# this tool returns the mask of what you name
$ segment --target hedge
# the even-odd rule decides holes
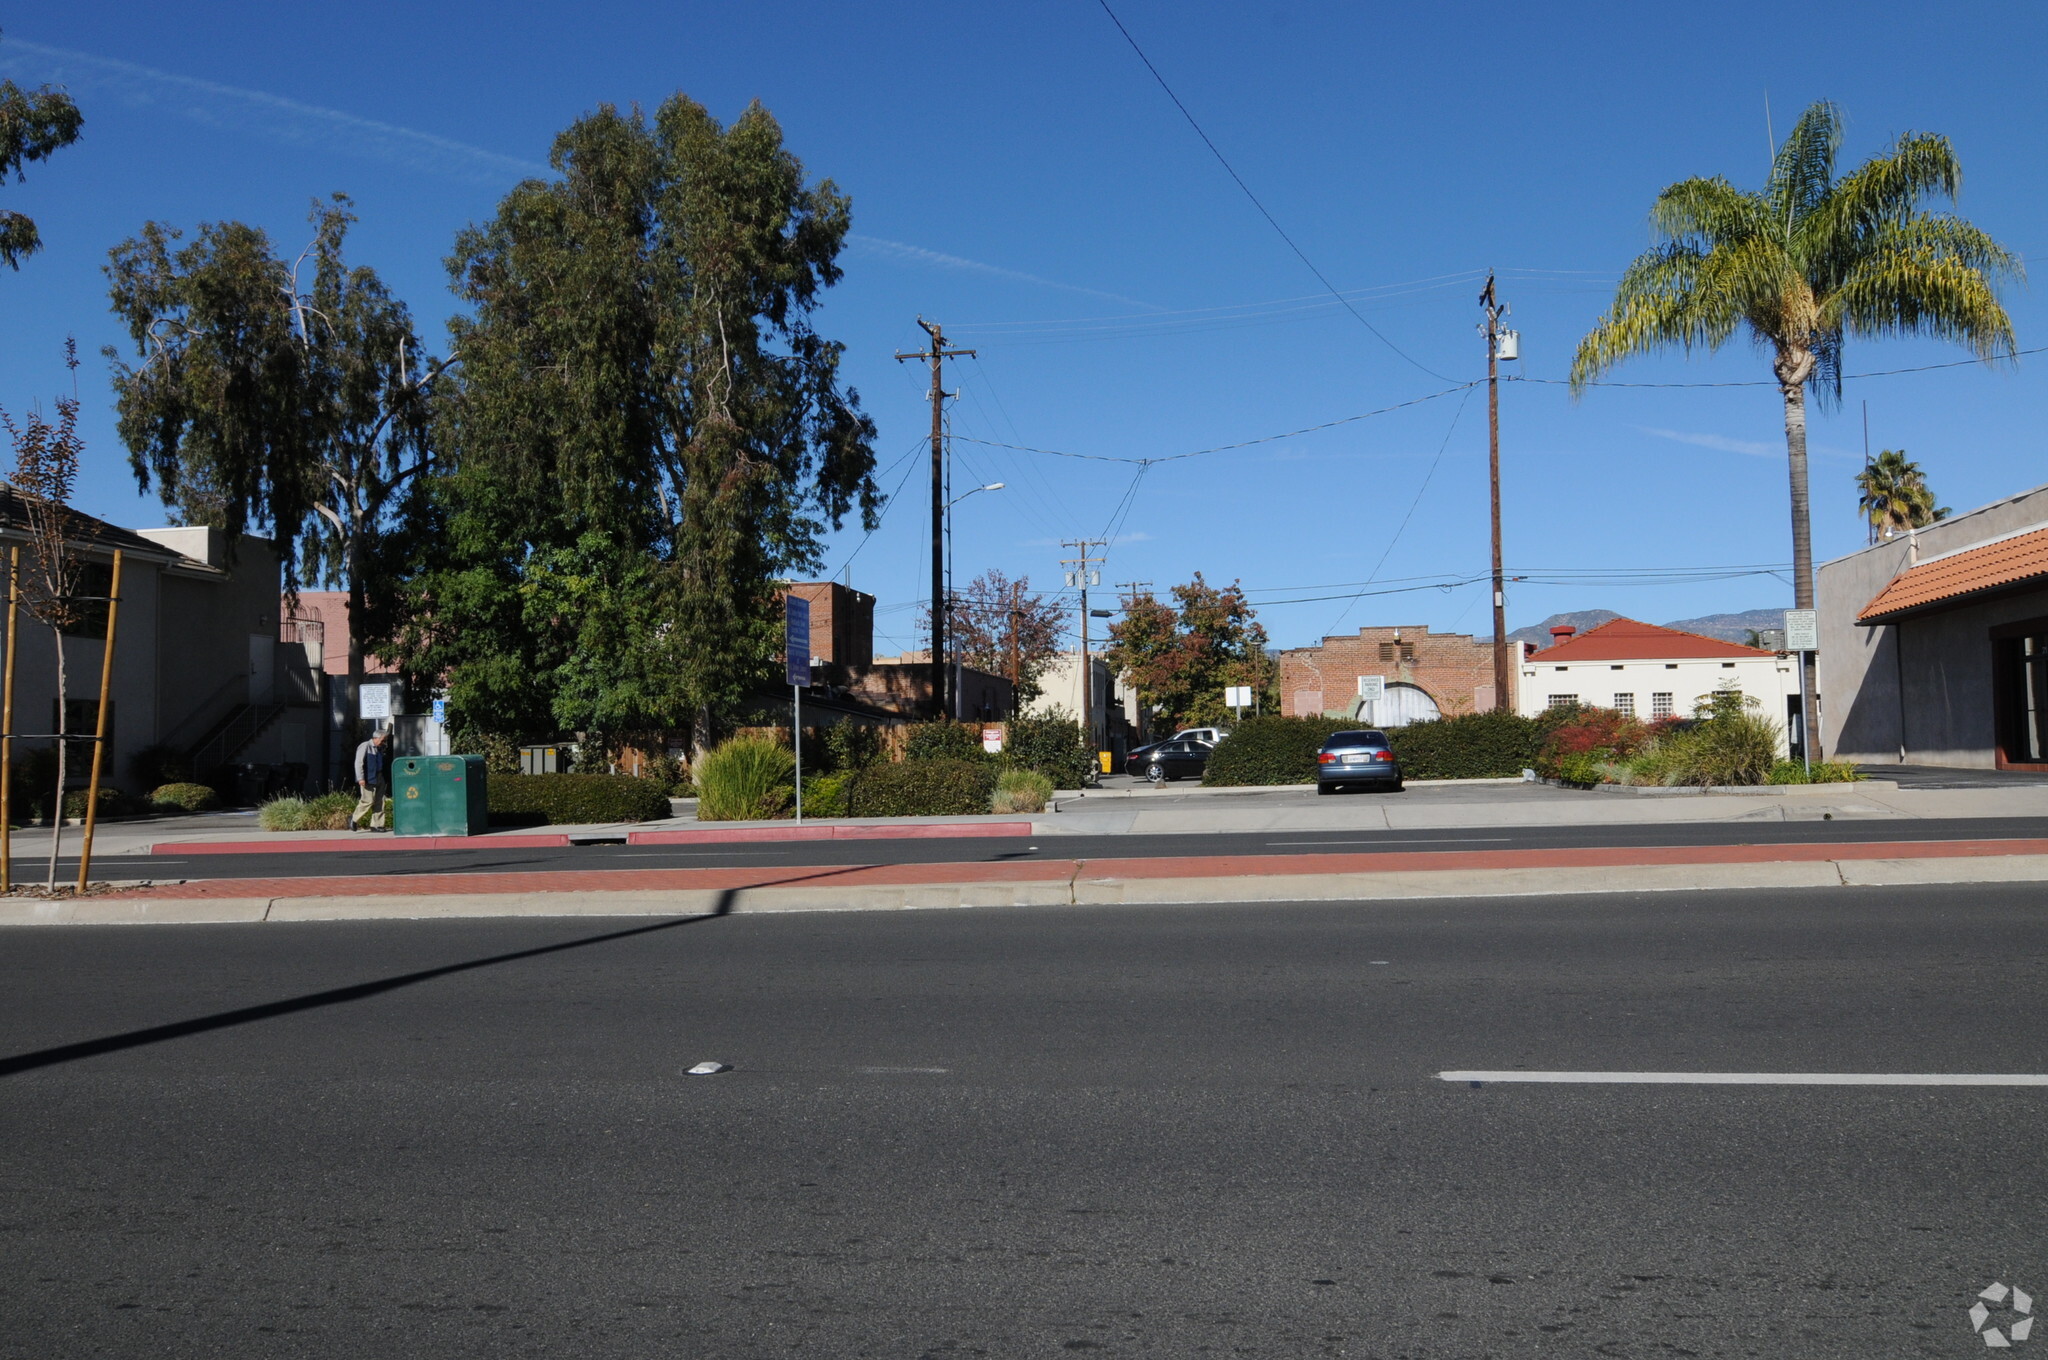
[[[1386,730],[1400,765],[1405,779],[1466,779],[1516,777],[1526,768],[1536,768],[1547,724],[1504,709],[1418,723]]]
[[[998,772],[992,762],[955,759],[908,759],[899,763],[879,763],[854,775],[846,789],[846,815],[861,817],[965,815],[988,813]]]
[[[1314,782],[1317,769],[1316,753],[1327,737],[1336,732],[1359,729],[1359,724],[1345,719],[1268,716],[1245,719],[1209,755],[1202,780],[1203,785],[1282,785]]]
[[[621,775],[572,774],[559,773],[528,775],[491,773],[487,778],[487,805],[493,820],[519,823],[580,824],[656,820],[671,816],[667,795],[656,781]]]
[[[1502,709],[1384,729],[1407,779],[1463,779],[1512,777],[1535,765],[1547,724]],[[1364,725],[1348,719],[1295,717],[1261,717],[1243,720],[1209,757],[1202,782],[1206,785],[1268,785],[1312,783],[1317,776],[1316,752],[1327,737],[1339,731],[1366,730]]]
[[[148,797],[153,809],[161,813],[197,813],[215,810],[219,804],[218,794],[208,785],[189,782],[173,782],[156,787]]]

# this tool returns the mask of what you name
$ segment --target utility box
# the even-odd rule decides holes
[[[391,824],[396,835],[427,836],[466,836],[484,833],[488,827],[485,761],[481,755],[399,757],[394,760],[391,793]]]

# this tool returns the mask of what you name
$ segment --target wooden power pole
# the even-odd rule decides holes
[[[1497,300],[1491,271],[1479,300],[1487,318],[1481,328],[1486,341],[1488,355],[1489,457],[1491,512],[1491,573],[1493,616],[1493,660],[1495,707],[1513,708],[1513,668],[1506,631],[1499,446],[1498,361],[1503,355],[1503,338],[1508,341],[1506,357],[1517,357],[1514,333],[1503,329],[1500,323],[1510,310]]]
[[[1107,547],[1107,540],[1062,541],[1062,546],[1078,553],[1077,558],[1061,560],[1063,567],[1072,568],[1066,574],[1065,583],[1079,588],[1081,625],[1080,676],[1082,712],[1081,721],[1083,738],[1089,745],[1092,777],[1099,747],[1093,735],[1092,716],[1092,669],[1090,663],[1090,619],[1088,599],[1089,587],[1100,583],[1100,573],[1093,569],[1105,559],[1090,555],[1090,548]]]
[[[945,636],[949,603],[945,597],[944,527],[946,506],[945,473],[943,363],[946,358],[976,355],[976,350],[951,347],[945,339],[940,324],[919,318],[918,323],[931,339],[927,350],[894,355],[898,361],[929,360],[931,377],[929,396],[931,407],[931,537],[932,565],[930,662],[934,717],[946,718],[950,713],[945,655]]]

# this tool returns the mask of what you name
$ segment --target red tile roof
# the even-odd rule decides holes
[[[1659,660],[1763,658],[1775,656],[1773,652],[1625,618],[1615,618],[1534,654],[1528,660],[1544,662],[1608,662],[1649,659]]]
[[[1859,622],[1870,623],[1952,599],[2048,576],[2048,528],[2023,533],[1923,562],[1899,574],[1858,615]]]

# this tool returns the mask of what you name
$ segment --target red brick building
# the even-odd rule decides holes
[[[1424,626],[1362,627],[1356,635],[1326,637],[1321,645],[1281,651],[1280,685],[1283,714],[1290,716],[1351,715],[1358,698],[1360,677],[1377,676],[1386,682],[1386,696],[1370,719],[1384,725],[1493,709],[1495,702],[1491,643],[1464,634],[1434,635]]]

